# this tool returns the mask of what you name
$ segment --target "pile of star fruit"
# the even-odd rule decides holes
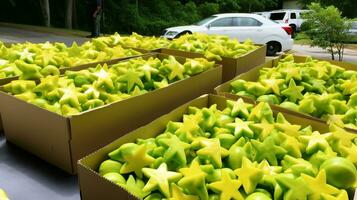
[[[3,43],[0,43],[0,79],[19,76],[19,79],[27,80],[32,79],[37,79],[51,75],[60,75],[60,68],[65,68],[96,62],[108,60],[117,58],[128,57],[142,54],[131,49],[125,49],[123,48],[112,40],[108,40],[108,44],[102,42],[98,39],[94,39],[79,46],[74,42],[70,48],[63,43],[48,43],[50,42],[36,44],[27,42],[23,43],[14,44],[7,48]]]
[[[18,98],[42,108],[65,116],[72,115],[107,104],[125,99],[157,89],[163,88],[174,82],[185,79],[210,69],[214,67],[214,62],[210,62],[203,58],[191,59],[186,59],[185,63],[181,64],[173,56],[169,56],[163,60],[153,57],[151,57],[146,60],[141,57],[118,63],[109,67],[105,65],[78,71],[66,71],[65,76],[49,76],[42,78],[38,83],[31,80],[15,80],[8,84],[4,85],[4,90]]]
[[[101,37],[96,39],[100,40],[106,43],[110,43],[110,41],[115,41],[116,44],[119,44],[125,47],[136,48],[147,50],[154,50],[168,47],[171,41],[163,37],[159,37],[151,36],[153,37],[143,36],[136,33],[132,33],[132,35],[128,36],[121,36],[117,33],[114,34],[106,37]]]
[[[268,102],[297,112],[301,112],[309,115],[327,120],[331,124],[335,124],[341,127],[345,127],[357,129],[357,71],[348,70],[332,64],[326,61],[322,61],[314,60],[309,56],[304,63],[295,63],[292,55],[289,55],[280,61],[277,67],[261,69],[259,77],[256,82],[237,79],[231,83],[231,93],[252,98],[258,101]]]
[[[298,200],[311,199],[348,199],[346,190],[357,187],[357,135],[349,133],[333,124],[329,133],[323,133],[313,130],[310,126],[306,127],[290,123],[279,113],[275,118],[268,103],[262,102],[255,106],[246,103],[240,98],[238,101],[227,100],[227,108],[219,110],[216,105],[206,108],[189,107],[181,122],[170,121],[166,126],[166,130],[154,138],[144,139],[139,139],[134,143],[126,143],[108,154],[108,159],[101,163],[98,170],[99,174],[126,190],[138,198],[148,200],[168,199],[173,200],[213,200],[217,199],[226,200],[235,199],[239,200],[274,199]]]
[[[259,48],[258,46],[254,45],[251,40],[247,40],[242,43],[235,39],[231,39],[227,36],[219,35],[210,35],[198,33],[194,33],[192,34],[187,34],[178,38],[173,40],[168,48],[172,49],[185,51],[203,54],[206,58],[210,60],[221,61],[222,57],[237,58],[242,56],[246,54]]]

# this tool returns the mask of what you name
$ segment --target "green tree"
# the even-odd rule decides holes
[[[322,48],[327,50],[331,55],[332,59],[335,60],[335,54],[337,54],[339,61],[342,61],[345,47],[344,41],[348,38],[347,31],[351,27],[351,23],[344,17],[341,16],[341,12],[337,8],[333,6],[323,7],[318,3],[313,3],[307,7],[311,10],[311,11],[304,14],[303,17],[305,19],[305,23],[308,28],[306,32],[308,36],[312,39],[312,46],[318,46]]]
[[[276,7],[278,5],[279,1],[280,0],[240,0],[239,3],[240,8],[241,6],[242,11],[246,12],[261,11],[266,10],[270,8]]]
[[[357,13],[356,11],[357,5],[357,1],[355,0],[299,0],[300,3],[304,5],[309,5],[314,2],[316,3],[320,3],[323,6],[328,6],[332,5],[336,7],[340,10],[342,11],[343,16],[350,17],[348,18],[353,18],[357,17]]]

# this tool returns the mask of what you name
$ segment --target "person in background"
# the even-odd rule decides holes
[[[94,38],[99,36],[100,35],[100,31],[101,21],[103,9],[103,0],[87,0],[87,4],[90,16],[92,20],[91,33],[92,34],[88,37]]]

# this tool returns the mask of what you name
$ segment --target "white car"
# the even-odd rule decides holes
[[[348,32],[348,35],[353,36],[357,36],[357,21],[353,21],[352,23],[352,27],[351,28]]]
[[[302,19],[301,14],[304,12],[308,12],[308,10],[300,10],[290,9],[286,9],[284,10],[277,10],[268,12],[269,17],[268,18],[279,23],[286,24],[290,26],[293,30],[294,33],[300,31],[301,25],[302,24],[304,20]]]
[[[217,14],[207,18],[193,25],[168,28],[164,31],[163,36],[170,39],[177,38],[184,34],[197,32],[209,34],[227,35],[232,39],[236,38],[240,41],[251,39],[256,44],[267,44],[267,55],[274,55],[278,52],[291,50],[293,46],[293,40],[291,37],[292,30],[289,26],[278,24],[259,15],[251,14],[232,13],[230,14]]]

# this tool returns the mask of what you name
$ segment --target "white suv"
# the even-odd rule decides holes
[[[288,26],[279,24],[256,14],[248,14],[233,13],[229,14],[217,14],[207,18],[193,25],[168,28],[164,31],[163,36],[170,39],[177,38],[184,34],[197,32],[209,34],[213,34],[228,35],[231,39],[235,38],[241,41],[251,39],[256,44],[267,44],[267,55],[275,55],[277,52],[291,50],[293,46],[293,40],[291,36],[292,29]]]
[[[309,11],[307,10],[293,10],[289,9],[287,10],[277,10],[268,12],[269,17],[268,18],[279,23],[281,23],[289,25],[293,30],[293,32],[295,32],[300,31],[301,25],[302,24],[304,20],[301,17],[301,13]]]

